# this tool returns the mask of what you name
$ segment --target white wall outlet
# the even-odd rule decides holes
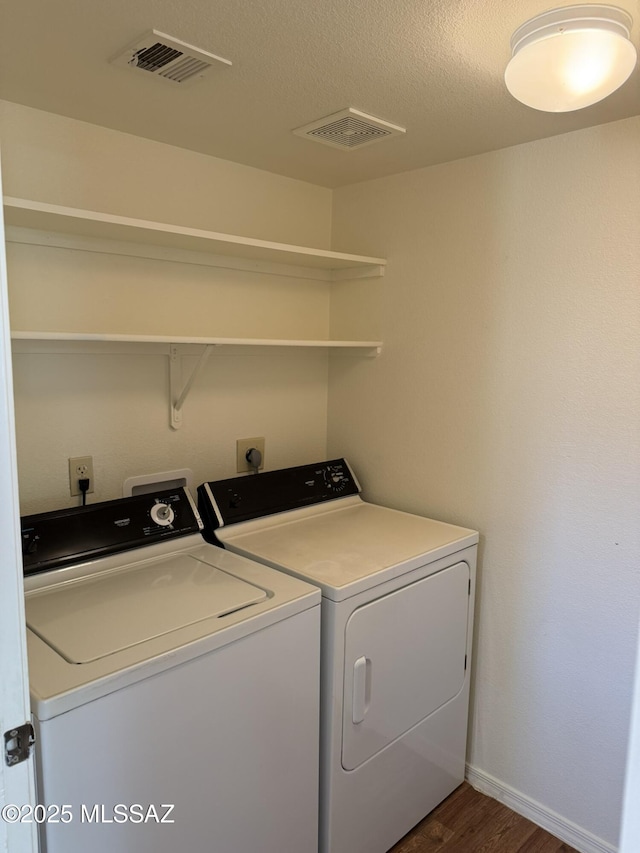
[[[237,447],[237,473],[253,472],[255,470],[248,462],[246,456],[247,452],[254,448],[258,450],[262,455],[262,460],[258,470],[264,469],[265,453],[265,437],[253,437],[255,438],[238,439],[236,443]]]
[[[70,492],[71,496],[81,495],[81,491],[77,482],[81,479],[89,478],[90,482],[87,493],[94,493],[94,483],[93,460],[91,456],[79,457],[69,458],[69,474]]]

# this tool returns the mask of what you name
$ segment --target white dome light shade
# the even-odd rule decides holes
[[[637,58],[636,48],[628,38],[633,19],[623,10],[613,6],[583,5],[552,10],[535,17],[516,30],[511,39],[512,57],[505,72],[505,82],[508,90],[518,100],[535,109],[552,112],[565,112],[580,109],[602,100],[621,86],[633,72]]]

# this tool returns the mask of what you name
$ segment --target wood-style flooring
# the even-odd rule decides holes
[[[499,802],[476,791],[466,781],[396,845],[389,853],[578,853],[574,849]]]

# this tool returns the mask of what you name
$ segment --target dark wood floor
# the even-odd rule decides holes
[[[476,791],[466,781],[396,845],[392,849],[391,853],[578,853],[574,849],[500,803]]]

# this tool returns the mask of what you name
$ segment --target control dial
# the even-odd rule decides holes
[[[162,527],[167,527],[171,525],[174,519],[174,512],[171,506],[165,503],[159,502],[154,504],[150,513],[152,520],[158,525]]]
[[[325,484],[329,490],[335,493],[339,493],[344,490],[348,483],[347,478],[342,468],[337,466],[328,466],[323,473]]]

